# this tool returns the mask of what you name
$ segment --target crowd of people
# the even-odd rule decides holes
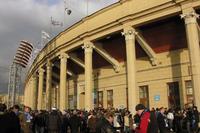
[[[181,110],[179,109],[167,109],[162,107],[158,109],[151,108],[151,110],[147,109],[144,105],[138,104],[135,108],[136,113],[132,114],[126,109],[115,109],[111,108],[109,109],[97,108],[93,110],[89,111],[81,110],[66,110],[62,112],[55,108],[52,108],[51,111],[39,110],[31,110],[31,107],[24,106],[23,109],[16,105],[11,108],[7,109],[5,104],[0,103],[0,133],[199,133],[199,113],[197,107],[193,106],[193,107]]]
[[[136,133],[161,133],[200,133],[199,124],[199,113],[196,106],[190,107],[191,108],[179,109],[169,109],[162,107],[158,109],[159,108],[155,109],[153,107],[150,111],[143,106],[145,105],[139,104],[136,107],[137,114],[139,117],[138,127],[136,129]]]

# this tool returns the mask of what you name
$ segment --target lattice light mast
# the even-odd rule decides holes
[[[18,103],[17,95],[19,95],[20,91],[21,84],[22,70],[24,67],[25,69],[28,63],[33,49],[33,45],[30,43],[24,40],[22,40],[21,42],[20,40],[20,45],[14,58],[12,65],[10,67],[9,77],[8,92],[8,103],[7,103],[9,107],[13,106],[13,105]]]

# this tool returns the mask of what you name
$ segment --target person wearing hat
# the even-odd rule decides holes
[[[140,117],[140,122],[138,127],[137,127],[135,132],[138,133],[147,133],[148,125],[150,117],[150,113],[151,112],[147,111],[146,107],[142,104],[137,104],[135,108],[135,109],[137,113]]]

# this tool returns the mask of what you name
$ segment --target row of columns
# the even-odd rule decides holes
[[[92,64],[92,60],[93,44],[89,42],[86,42],[83,47],[83,48],[85,51],[85,109],[88,110],[92,109],[93,107],[93,99],[92,95],[93,91],[93,79],[92,72],[93,74]],[[57,88],[58,93],[57,93],[59,100],[57,98],[57,101],[59,101],[59,109],[62,110],[66,109],[68,104],[68,98],[66,84],[67,86],[67,59],[70,57],[64,52],[60,54],[60,82],[59,89]],[[39,109],[39,110],[43,108],[43,90],[44,78],[44,74],[45,70],[41,67],[38,71],[39,78],[38,87],[38,97],[36,101],[37,94],[36,81],[35,75],[33,84],[35,84],[33,90],[35,91],[31,94],[34,94],[32,101],[31,107],[34,109],[36,109],[36,102],[37,104],[37,109]],[[49,60],[47,63],[46,72],[46,109],[49,110],[51,109],[51,99],[52,79],[52,64]],[[33,103],[35,103],[34,106],[33,105]]]
[[[129,27],[124,30],[125,34],[127,50],[127,63],[128,71],[127,69],[128,77],[128,82],[129,94],[133,94],[129,96],[129,108],[132,108],[136,103],[136,93],[135,68],[135,63],[136,59],[135,54],[135,42],[134,29],[130,27]],[[93,91],[94,87],[93,78],[92,55],[94,46],[91,42],[87,41],[86,40],[83,47],[85,54],[85,108],[86,110],[90,110],[94,108]],[[66,85],[67,83],[67,59],[70,57],[65,53],[64,52],[60,54],[60,85],[59,89],[57,88],[58,93],[57,93],[59,100],[57,99],[59,105],[59,109],[62,110],[66,109],[68,104],[68,98]],[[44,103],[43,102],[43,94],[44,74],[45,70],[41,67],[38,71],[39,78],[38,87],[38,96],[36,96],[37,94],[36,77],[34,74],[33,79],[33,85],[32,94],[34,94],[32,100],[31,107],[36,110],[36,105],[37,105],[37,109],[42,109]],[[51,100],[52,78],[52,64],[49,60],[47,63],[46,70],[46,109],[50,110],[51,108]],[[133,67],[128,67],[131,66]]]
[[[197,17],[196,13],[192,10],[191,12],[182,12],[184,13],[183,17],[185,21],[186,30],[188,45],[191,65],[192,67],[192,79],[194,91],[195,105],[200,108],[200,96],[199,98],[200,90],[200,60],[199,41],[197,25]],[[123,35],[125,36],[126,46],[127,71],[128,83],[128,107],[131,112],[133,112],[135,106],[138,102],[138,97],[137,93],[138,93],[136,82],[136,63],[135,40],[135,29],[128,25],[124,25],[124,31]],[[92,95],[94,87],[92,74],[93,72],[92,62],[93,44],[89,41],[85,41],[83,47],[85,54],[85,109],[88,110],[93,109],[94,104]],[[67,59],[70,57],[64,52],[60,54],[60,79],[59,102],[59,106],[60,110],[66,109],[68,104],[68,98],[66,86],[67,76]],[[47,64],[46,93],[46,101],[47,109],[50,109],[51,105],[51,93],[50,88],[51,90],[52,65],[49,61]],[[37,108],[42,110],[42,96],[44,73],[44,71],[41,67],[38,72],[39,73],[38,96],[38,104]],[[34,89],[36,89],[35,85]],[[34,107],[36,106],[34,103]],[[34,98],[35,100],[35,95]]]
[[[57,101],[59,101],[60,102],[56,104],[61,106],[58,107],[62,110],[66,109],[68,104],[68,98],[66,86],[67,74],[67,61],[68,55],[65,53],[61,53],[60,57],[60,88],[56,88],[57,90]],[[46,109],[49,110],[51,109],[52,100],[51,96],[52,88],[52,66],[53,66],[51,62],[49,61],[47,62],[46,77]],[[38,91],[38,99],[33,101],[36,102],[37,100],[37,109],[39,109],[39,110],[43,108],[43,90],[44,78],[44,74],[45,70],[41,67],[38,71],[39,76]],[[34,93],[35,95],[37,94],[35,93]],[[36,89],[37,91],[37,88]]]

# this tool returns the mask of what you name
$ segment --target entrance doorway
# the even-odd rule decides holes
[[[179,83],[177,82],[169,82],[171,83],[167,83],[168,87],[168,98],[169,108],[175,108],[179,107],[180,109],[180,98],[179,87]]]

